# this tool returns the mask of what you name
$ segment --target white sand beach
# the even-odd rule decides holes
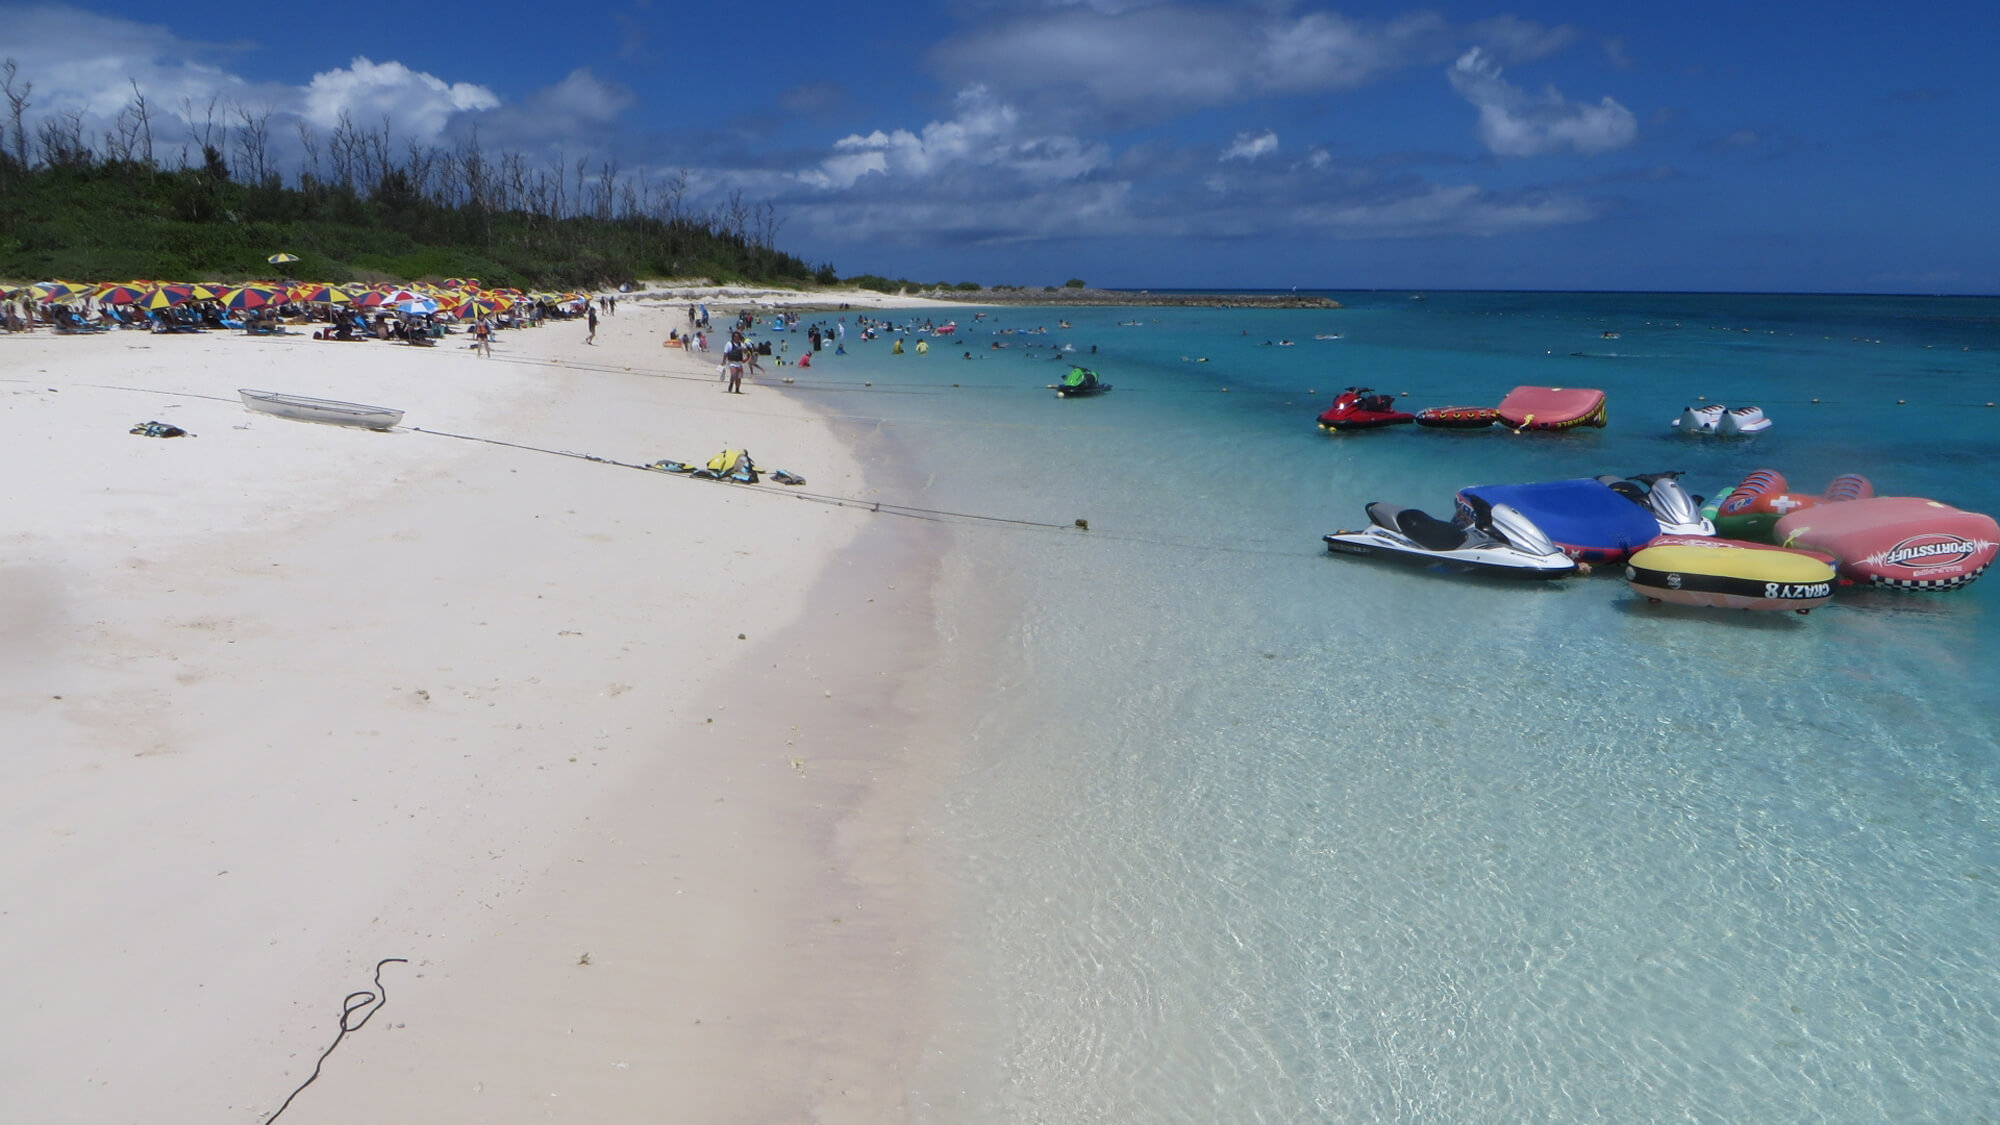
[[[708,358],[659,346],[684,316],[684,295],[622,302],[588,347],[575,321],[500,334],[491,360],[454,341],[438,347],[133,333],[0,338],[0,729],[0,943],[15,971],[0,1035],[0,1079],[10,1119],[41,1122],[261,1122],[301,1083],[338,1031],[343,995],[369,989],[379,960],[388,1003],[340,1046],[282,1119],[293,1125],[340,1121],[882,1121],[904,1116],[904,1074],[925,1016],[923,870],[907,831],[923,791],[925,708],[905,687],[936,645],[927,593],[935,552],[922,525],[789,496],[783,485],[708,482],[592,461],[702,460],[728,445],[806,477],[810,493],[867,497],[867,460],[769,384],[725,397]],[[406,420],[385,434],[248,413],[239,386],[397,407]],[[191,433],[161,440],[127,432],[151,419]],[[717,322],[746,296],[707,298]]]

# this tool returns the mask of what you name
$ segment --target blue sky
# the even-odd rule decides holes
[[[296,153],[296,123],[326,130],[342,111],[371,128],[388,115],[397,142],[452,147],[468,138],[542,162],[615,161],[621,176],[687,174],[690,204],[711,207],[733,192],[776,208],[779,246],[844,273],[992,283],[1181,287],[1672,289],[2000,293],[2000,224],[1992,204],[2000,157],[1990,118],[2000,106],[2000,4],[1722,3],[1193,3],[1138,0],[959,0],[843,6],[769,1],[750,8],[629,0],[555,7],[501,3],[431,7],[407,20],[392,10],[270,3],[237,20],[213,6],[0,4],[0,50],[35,87],[29,116],[74,109],[102,131],[139,84],[157,112],[267,110],[278,148]]]

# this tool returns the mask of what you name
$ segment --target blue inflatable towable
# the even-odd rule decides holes
[[[1620,562],[1661,534],[1661,525],[1650,512],[1596,479],[1579,479],[1518,485],[1487,485],[1467,487],[1458,494],[1458,504],[1470,512],[1469,496],[1489,504],[1508,504],[1530,519],[1558,546],[1573,558],[1588,563]]]

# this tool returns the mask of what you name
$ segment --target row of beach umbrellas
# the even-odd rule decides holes
[[[193,301],[213,301],[231,310],[245,311],[289,303],[343,305],[359,309],[392,308],[407,314],[438,314],[470,319],[500,313],[523,301],[547,301],[557,305],[589,299],[582,293],[525,292],[515,289],[482,289],[476,279],[450,278],[441,285],[430,284],[353,286],[314,282],[298,283],[252,282],[238,285],[153,281],[82,283],[57,280],[38,282],[4,294],[4,298],[60,303],[85,300],[157,311]]]

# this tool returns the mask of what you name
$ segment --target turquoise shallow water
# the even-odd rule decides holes
[[[1769,466],[1811,491],[1842,471],[1867,474],[1879,489],[2000,513],[1992,467],[2000,392],[2000,301],[1908,298],[1338,293],[1348,308],[1326,312],[999,309],[922,358],[859,342],[799,383],[835,414],[886,438],[909,472],[908,504],[1060,523],[1087,517],[1089,533],[954,524],[939,621],[954,657],[939,686],[973,701],[954,776],[924,833],[951,894],[947,1013],[910,1097],[919,1121],[1972,1121],[2000,1106],[2000,652],[1993,635],[2000,577],[1945,595],[1850,594],[1805,618],[1649,607],[1612,576],[1546,585],[1451,579],[1324,554],[1319,538],[1380,498],[1444,513],[1459,486],[1677,468],[1703,494]],[[1342,385],[1408,392],[1413,405],[1490,404],[1517,383],[1603,387],[1610,427],[1566,436],[1397,430],[1327,438],[1311,421]],[[1667,426],[1696,397],[1766,407],[1777,427],[1747,443],[1694,443]],[[1050,343],[1074,342],[1116,390],[1096,400],[1055,400]],[[1048,334],[991,336],[992,324]]]

